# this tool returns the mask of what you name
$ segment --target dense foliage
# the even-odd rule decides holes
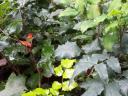
[[[0,0],[0,91],[0,96],[56,96],[128,96],[128,0]]]

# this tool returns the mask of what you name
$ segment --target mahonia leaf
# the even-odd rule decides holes
[[[70,8],[66,8],[65,10],[60,13],[59,17],[70,16],[75,16],[79,13],[78,12],[76,9]]]
[[[101,48],[99,44],[99,40],[97,39],[95,39],[92,43],[84,45],[82,48],[86,54],[87,53],[88,53],[96,51],[101,50]]]
[[[118,83],[114,82],[110,82],[112,83],[107,84],[105,90],[105,96],[122,96],[120,93],[120,91]]]
[[[88,82],[83,82],[81,85],[81,87],[87,89],[85,92],[85,93],[82,94],[82,96],[99,96],[104,89],[104,86],[101,80],[98,80],[95,79],[91,80],[86,81]]]
[[[123,72],[123,76],[128,79],[128,70],[127,70]]]
[[[55,50],[55,57],[60,58],[58,59],[65,58],[72,58],[80,55],[81,51],[80,49],[75,42],[66,42],[65,44],[61,45],[57,46],[59,47]]]
[[[103,64],[100,64],[94,65],[94,67],[97,72],[102,80],[104,80],[108,81],[108,74],[106,65],[102,63]]]
[[[118,81],[120,88],[121,92],[123,95],[124,96],[128,96],[128,79],[124,79],[126,80],[122,80]]]
[[[121,73],[121,67],[119,62],[117,58],[113,57],[110,57],[107,61],[107,65],[113,70],[118,73]]]
[[[89,69],[96,64],[97,64],[98,60],[94,59],[89,56],[85,55],[87,56],[83,56],[82,60],[81,58],[80,60],[77,64],[76,62],[75,69],[73,74],[73,78],[72,76],[71,81],[78,75],[82,72],[85,71],[85,72]]]
[[[0,96],[19,96],[19,94],[21,94],[25,89],[26,91],[25,82],[25,78],[22,76],[16,76],[13,72],[8,79],[6,85],[5,84],[5,89],[0,92]]]
[[[79,30],[83,33],[86,31],[88,31],[86,30],[95,26],[94,21],[90,20],[86,20],[88,21],[83,21],[76,24],[73,29],[78,30]]]

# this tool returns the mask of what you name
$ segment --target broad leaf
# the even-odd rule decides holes
[[[112,51],[113,49],[113,45],[118,41],[118,37],[117,37],[116,33],[110,33],[112,34],[108,34],[104,36],[103,40],[103,44],[104,48],[108,51]]]
[[[128,80],[128,70],[127,70],[123,72],[123,76],[127,78]]]
[[[4,48],[8,46],[8,43],[4,41],[0,41],[0,51],[3,51]]]
[[[110,84],[106,85],[105,92],[105,96],[122,96],[120,93],[120,91],[118,83],[114,82],[111,82],[113,83],[108,83]]]
[[[25,82],[25,78],[22,76],[16,76],[13,72],[8,79],[8,80],[5,86],[5,89],[0,92],[0,96],[19,96],[25,89],[26,91]]]
[[[103,81],[97,80],[93,79],[95,80],[88,80],[88,81],[81,84],[81,87],[87,89],[85,92],[85,93],[82,94],[82,96],[99,96],[104,89],[104,86],[102,82]]]
[[[80,49],[75,42],[66,42],[65,44],[61,45],[59,45],[57,49],[55,51],[55,57],[60,58],[72,58],[80,55],[81,51]]]
[[[119,9],[121,6],[121,0],[112,0],[109,6],[108,12],[112,11],[114,9]]]
[[[92,5],[94,4],[90,5],[89,6],[87,12],[87,16],[89,19],[93,19],[99,16],[100,16],[100,9],[98,5],[96,4]]]
[[[95,59],[95,60],[89,56],[83,56],[82,60],[81,58],[80,61],[76,64],[74,73],[72,79],[71,77],[71,81],[78,75],[82,72],[85,71],[85,72],[89,69],[94,65],[97,64],[98,60]]]
[[[65,10],[60,13],[59,17],[70,16],[75,16],[79,13],[78,12],[76,9],[70,8],[66,8]]]
[[[95,69],[99,75],[102,80],[106,80],[108,83],[108,74],[106,65],[102,63],[103,64],[98,64],[94,66]]]
[[[86,54],[87,53],[98,51],[101,50],[100,43],[99,45],[99,40],[97,39],[95,39],[92,43],[84,45],[82,48]]]
[[[123,95],[124,96],[128,96],[128,79],[124,79],[126,80],[122,80],[118,81],[121,91],[121,92]]]
[[[107,61],[107,65],[113,70],[118,73],[122,72],[121,71],[121,67],[119,62],[117,58],[113,57],[110,57]]]
[[[92,20],[88,20],[86,21],[80,22],[75,25],[73,29],[80,30],[83,34],[83,32],[88,31],[86,30],[95,26],[94,22]]]

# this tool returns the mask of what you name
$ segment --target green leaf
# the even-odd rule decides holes
[[[128,70],[127,70],[123,72],[123,76],[128,79]]]
[[[89,3],[93,4],[97,4],[101,2],[101,0],[87,0]]]
[[[78,12],[76,9],[70,8],[69,7],[65,9],[65,10],[60,13],[59,17],[71,16],[75,16],[79,13]]]
[[[111,84],[110,82],[107,86],[106,84],[105,92],[105,96],[122,96],[120,93],[119,85],[117,83],[113,82]]]
[[[65,69],[64,73],[63,74],[63,78],[65,79],[69,79],[73,76],[74,70],[75,69]]]
[[[87,56],[83,56],[82,60],[81,58],[80,60],[75,66],[75,70],[71,79],[71,81],[78,75],[82,72],[85,71],[85,72],[89,69],[96,64],[97,64],[98,60],[96,59],[90,58],[92,57],[85,55]]]
[[[62,76],[63,72],[62,67],[60,64],[59,66],[54,68],[55,75],[60,76]]]
[[[112,22],[105,27],[105,33],[106,33],[112,30],[113,29],[117,28],[118,26],[118,21],[114,21]]]
[[[98,5],[96,4],[91,4],[93,5],[89,5],[88,8],[87,12],[87,16],[89,19],[93,19],[99,16],[100,16],[100,9]]]
[[[76,59],[62,59],[61,62],[61,66],[65,68],[71,68],[72,67],[75,62],[76,64]]]
[[[78,86],[78,85],[75,81],[70,84],[69,81],[64,81],[62,84],[62,90],[65,91],[70,91]]]
[[[55,57],[60,58],[58,59],[65,58],[72,58],[80,55],[81,51],[79,47],[77,46],[76,42],[71,42],[67,41],[65,44],[61,45],[59,45],[55,51]]]
[[[103,44],[104,48],[108,51],[112,51],[113,50],[113,46],[117,41],[118,39],[116,38],[118,38],[116,34],[117,33],[111,33],[104,36],[106,37],[103,37]]]
[[[59,81],[54,81],[52,85],[52,89],[57,90],[61,89],[62,86],[61,83],[57,82]]]
[[[94,67],[96,71],[99,75],[102,80],[106,80],[108,83],[108,74],[106,65],[102,63],[103,64],[100,64],[94,65]]]
[[[121,0],[112,0],[109,6],[108,12],[109,12],[115,9],[119,9],[121,6]]]
[[[95,18],[94,21],[95,25],[98,25],[99,23],[104,21],[107,17],[107,15],[103,14],[102,15]]]
[[[128,79],[126,79],[118,81],[122,95],[125,96],[127,96],[128,94]]]
[[[113,70],[118,73],[121,73],[121,67],[118,59],[114,57],[110,57],[107,61],[107,65]]]
[[[92,79],[90,80],[89,80],[85,82],[84,81],[81,85],[81,87],[87,89],[85,92],[85,93],[82,94],[82,96],[99,96],[104,89],[104,86],[101,80]]]
[[[50,88],[50,93],[54,96],[58,96],[59,95],[59,91],[56,90],[52,88]]]
[[[75,0],[75,8],[79,10],[78,11],[81,13],[79,14],[83,14],[85,7],[86,1],[84,0]]]
[[[83,49],[85,53],[88,53],[97,51],[101,50],[100,44],[99,43],[99,39],[94,39],[96,40],[92,41],[92,43],[84,45],[83,47],[82,45],[82,51]]]
[[[37,89],[33,90],[33,94],[34,93],[37,95],[48,95],[49,94],[49,90],[48,89],[36,88]]]
[[[94,22],[92,20],[88,20],[86,21],[80,22],[75,25],[73,29],[78,30],[80,30],[83,34],[83,32],[88,31],[86,30],[95,26]]]
[[[16,76],[13,72],[9,77],[5,86],[5,89],[1,91],[0,92],[0,96],[19,96],[25,89],[26,91],[25,82],[25,78],[24,77],[19,75],[20,76]]]
[[[39,76],[38,74],[32,74],[30,77],[30,79],[29,77],[26,83],[27,86],[33,89],[34,88],[36,88],[38,86]]]

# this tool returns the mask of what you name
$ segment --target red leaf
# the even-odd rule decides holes
[[[7,64],[7,60],[4,58],[5,59],[0,59],[0,67],[3,66],[5,66]]]
[[[23,45],[27,47],[30,47],[31,49],[32,45],[30,42],[26,41],[19,40],[19,42]]]
[[[33,34],[31,33],[30,32],[27,36],[27,39],[32,39],[33,38]]]

